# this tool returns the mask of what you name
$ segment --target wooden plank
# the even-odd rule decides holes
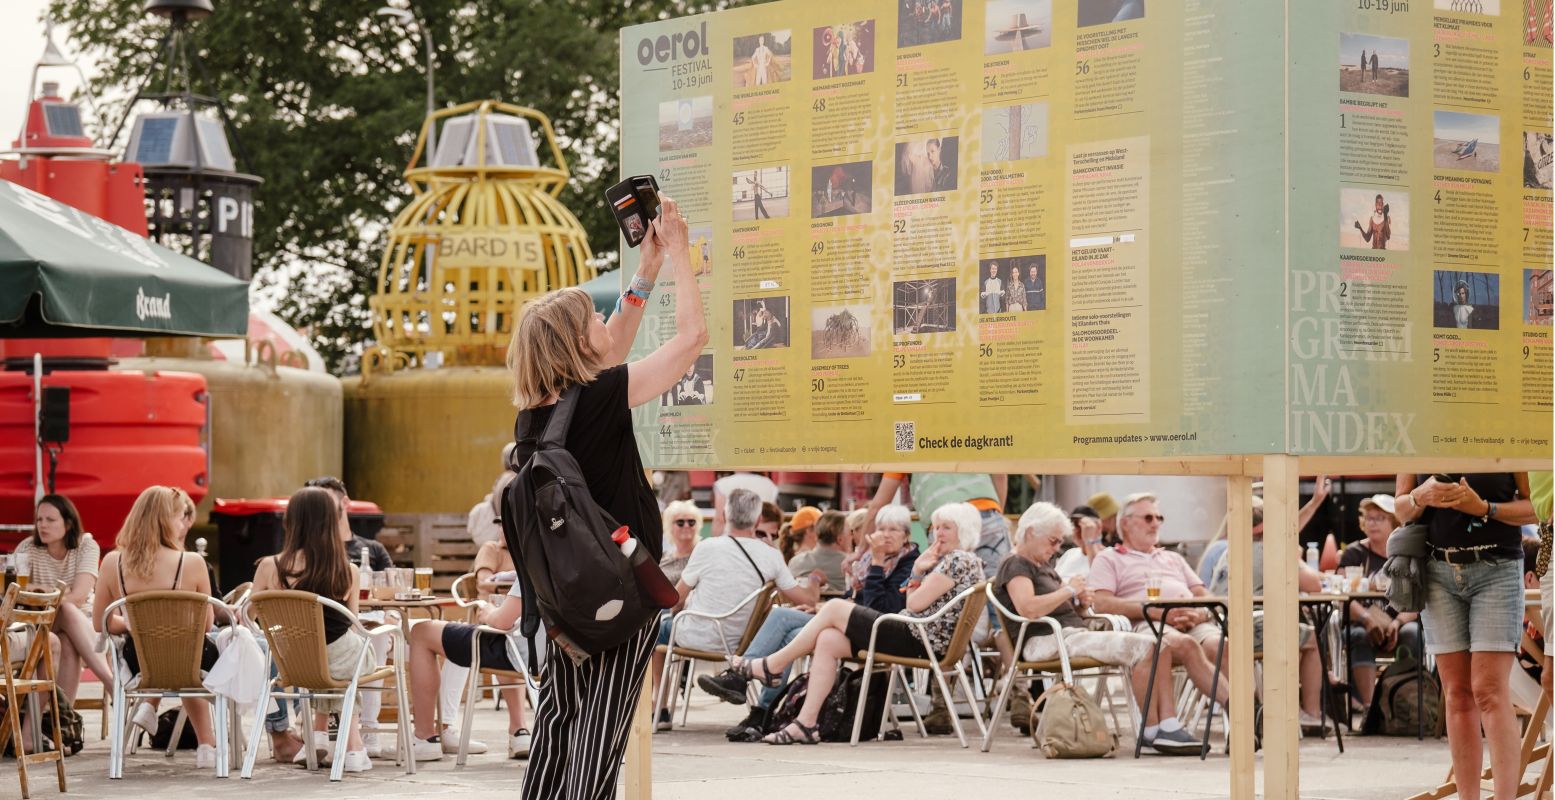
[[[1309,474],[1331,474],[1338,475],[1408,473],[1425,471],[1449,473],[1515,472],[1546,470],[1552,469],[1552,460],[1547,458],[1454,457],[1428,458],[1417,456],[1374,456],[1302,455],[1301,462],[1303,471]]]
[[[473,541],[467,540],[462,542],[439,542],[433,545],[433,555],[434,559],[441,557],[456,557],[473,558],[479,550],[478,546]]]
[[[1265,544],[1263,551],[1263,643],[1264,651],[1263,732],[1264,797],[1268,800],[1296,800],[1299,796],[1299,721],[1298,548],[1299,459],[1293,456],[1275,455],[1264,458]]]
[[[651,682],[645,679],[631,721],[625,762],[624,795],[627,800],[650,800],[652,793],[652,715]]]
[[[1231,760],[1230,795],[1233,800],[1253,800],[1255,796],[1254,731],[1254,699],[1252,529],[1251,509],[1252,481],[1249,476],[1231,476],[1226,479],[1229,595],[1229,630],[1227,648],[1230,689],[1230,754]]]
[[[922,472],[975,472],[1065,475],[1173,475],[1196,476],[1258,475],[1261,468],[1262,456],[1197,455],[1187,456],[1135,458],[1084,458],[1052,459],[1030,458],[981,461],[892,463],[888,462],[873,463],[784,465],[783,470],[831,472],[883,472],[887,471]],[[771,464],[728,464],[719,469],[765,472],[773,468]]]
[[[430,565],[434,571],[434,575],[440,574],[457,576],[473,571],[473,559],[440,558],[432,560]]]

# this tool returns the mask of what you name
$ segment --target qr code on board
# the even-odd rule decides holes
[[[895,452],[910,452],[915,450],[915,423],[911,421],[894,423],[895,427]]]

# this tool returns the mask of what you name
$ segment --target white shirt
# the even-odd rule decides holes
[[[1087,577],[1090,571],[1090,561],[1080,547],[1074,547],[1061,555],[1054,563],[1054,568],[1060,577],[1066,582],[1071,578],[1076,576]]]
[[[775,483],[766,477],[752,473],[744,472],[738,472],[716,480],[713,486],[715,493],[722,496],[726,499],[733,490],[743,488],[751,491],[758,495],[762,501],[776,503],[779,491]]]
[[[704,540],[694,549],[680,580],[693,588],[686,601],[685,610],[712,614],[727,613],[764,583],[772,579],[779,590],[791,589],[798,585],[778,550],[749,537],[733,537],[725,535]],[[710,620],[690,617],[681,622],[676,630],[676,645],[719,652],[737,647],[755,603],[751,603],[721,622],[722,644],[718,635],[720,628]],[[741,548],[750,556],[749,560],[740,553]]]
[[[467,531],[477,547],[489,541],[496,542],[502,541],[504,536],[496,511],[492,507],[488,495],[488,500],[483,500],[470,509],[467,519]]]

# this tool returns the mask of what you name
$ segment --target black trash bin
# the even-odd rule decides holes
[[[218,562],[220,585],[216,594],[225,594],[238,585],[252,580],[256,563],[260,558],[280,552],[284,538],[283,521],[287,498],[268,498],[264,499],[215,499],[209,518],[216,525],[219,539]]]
[[[384,526],[384,514],[380,507],[373,502],[357,500],[350,500],[348,508],[348,519],[353,535],[372,540],[376,540],[378,534]]]

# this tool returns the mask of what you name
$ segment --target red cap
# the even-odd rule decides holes
[[[617,544],[623,544],[630,536],[629,530],[628,526],[623,525],[614,531],[611,535],[611,539]]]

